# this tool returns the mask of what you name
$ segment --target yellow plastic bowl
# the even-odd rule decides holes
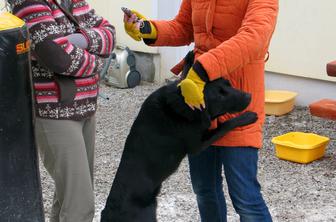
[[[273,138],[272,141],[275,145],[276,152],[276,156],[281,159],[287,160],[299,163],[309,163],[320,158],[324,156],[326,148],[330,140],[329,138],[315,134],[311,133],[295,132],[292,132]]]
[[[278,116],[283,115],[292,111],[294,107],[295,101],[295,99],[297,95],[297,93],[288,91],[274,90],[266,90],[265,93],[265,113],[268,115],[274,115]]]

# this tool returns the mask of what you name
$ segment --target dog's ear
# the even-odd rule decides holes
[[[217,80],[213,81],[209,84],[207,84],[204,91],[205,103],[212,120],[226,113],[228,111],[222,108],[224,107],[227,94],[225,92],[225,88],[230,87],[230,82],[221,78]]]

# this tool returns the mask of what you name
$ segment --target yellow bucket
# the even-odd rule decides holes
[[[325,150],[330,140],[329,138],[315,134],[311,133],[295,132],[291,132],[274,138],[273,137],[272,141],[275,145],[276,152],[276,156],[281,159],[287,160],[299,163],[309,163],[315,160],[322,158],[325,154]]]
[[[266,90],[265,93],[265,113],[268,115],[274,115],[278,116],[283,115],[292,111],[294,107],[295,101],[295,99],[297,95],[297,93],[288,91],[276,90]]]

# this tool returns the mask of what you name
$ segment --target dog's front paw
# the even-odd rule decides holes
[[[249,111],[248,111],[244,113],[243,113],[240,115],[236,117],[236,122],[237,126],[244,126],[254,123],[258,120],[258,116],[257,113]]]

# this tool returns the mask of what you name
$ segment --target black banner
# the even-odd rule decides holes
[[[24,27],[0,31],[0,222],[43,222],[44,218],[40,179],[38,163],[37,149],[35,141],[34,130],[34,121],[31,74],[29,49],[28,32],[25,26]]]

